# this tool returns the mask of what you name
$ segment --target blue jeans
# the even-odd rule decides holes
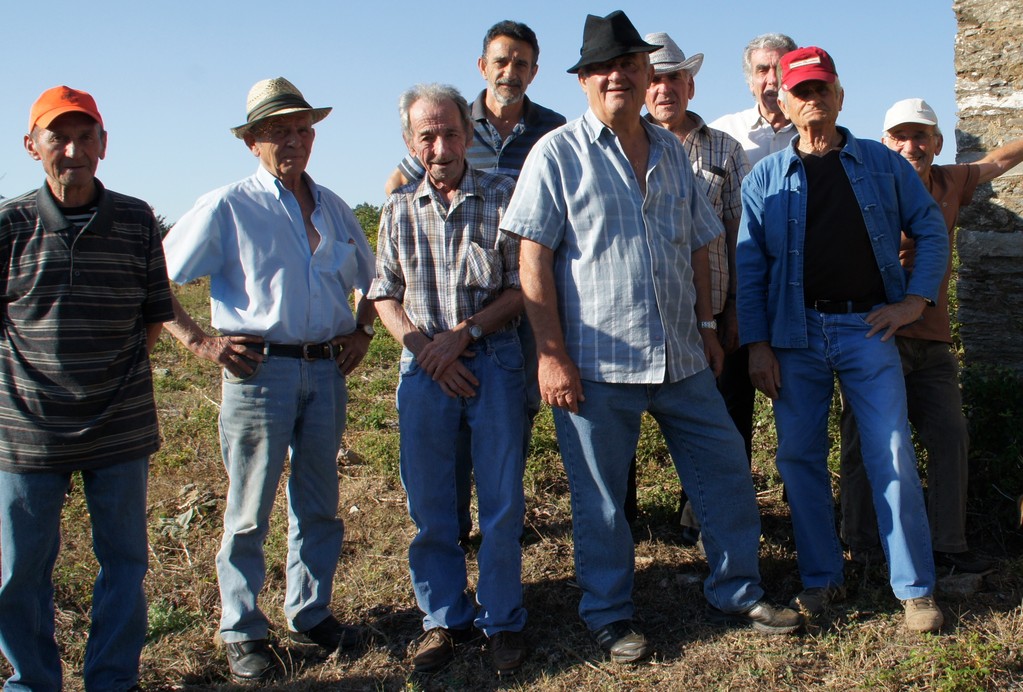
[[[965,530],[968,475],[968,427],[962,408],[958,362],[948,343],[897,336],[896,341],[900,354],[907,393],[908,417],[927,453],[927,508],[934,551],[961,552],[968,550]],[[879,544],[876,517],[860,450],[859,434],[849,406],[843,405],[841,419],[841,501],[843,537],[852,550],[866,550]]]
[[[468,628],[474,624],[489,636],[500,631],[522,631],[527,616],[522,604],[520,539],[524,516],[522,434],[524,413],[523,360],[516,333],[509,331],[488,337],[470,347],[477,355],[461,361],[480,382],[473,398],[449,398],[425,372],[407,349],[402,354],[397,400],[399,414],[401,479],[407,494],[409,513],[418,530],[409,548],[410,575],[419,607],[425,615],[423,628]],[[477,487],[482,542],[477,556],[479,571],[476,600],[480,606],[479,614],[467,594],[466,557],[458,542],[456,475],[456,444],[463,421],[471,430],[473,470]]]
[[[758,562],[760,523],[755,494],[741,439],[731,421],[709,369],[677,382],[657,385],[614,384],[583,381],[584,399],[577,415],[556,407],[554,411],[558,440],[571,491],[576,579],[583,591],[579,612],[588,629],[595,630],[612,622],[633,618],[634,545],[623,508],[630,462],[639,439],[642,412],[648,411],[660,426],[681,481],[701,523],[704,546],[711,571],[704,584],[704,594],[712,606],[730,612],[745,610],[763,597]]]
[[[882,342],[879,336],[864,338],[870,327],[864,320],[866,313],[827,315],[809,309],[806,313],[809,346],[802,349],[774,349],[781,368],[780,396],[774,403],[778,440],[777,465],[788,492],[802,583],[805,588],[842,584],[844,561],[835,526],[831,480],[827,462],[829,446],[827,424],[836,373],[859,430],[864,463],[872,491],[883,546],[888,560],[891,586],[900,601],[932,594],[935,575],[927,517],[907,417],[907,399],[898,350],[894,341]]]
[[[221,448],[230,483],[224,517],[224,536],[216,561],[222,606],[220,630],[224,642],[228,643],[267,638],[268,621],[256,603],[265,579],[264,545],[273,503],[286,458],[290,455],[290,472],[287,482],[288,529],[287,584],[284,608],[290,629],[305,632],[328,617],[334,575],[342,546],[343,524],[336,514],[339,499],[337,458],[345,423],[347,395],[344,377],[333,360],[306,361],[298,358],[270,357],[258,366],[254,374],[240,379],[224,371],[220,420]]]
[[[538,363],[535,337],[526,316],[522,315],[517,331],[524,360],[525,396],[526,416],[524,420],[523,441],[523,455],[528,456],[532,436],[533,422],[540,409],[542,401],[540,396],[537,373]],[[458,497],[458,515],[460,536],[469,536],[473,524],[471,514],[472,468],[471,447],[471,436],[467,426],[463,425],[459,438],[456,462],[456,478]]]
[[[80,472],[92,525],[93,549],[100,567],[93,590],[92,618],[84,662],[84,681],[86,690],[123,691],[137,684],[139,659],[146,633],[147,611],[143,582],[147,567],[146,499],[148,460],[144,458]],[[14,671],[4,686],[4,690],[41,692],[61,689],[62,678],[60,658],[54,635],[54,594],[52,574],[60,543],[60,515],[71,480],[71,473],[0,473],[0,552],[2,556],[2,584],[0,588],[0,647]]]

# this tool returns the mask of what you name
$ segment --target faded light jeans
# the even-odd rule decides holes
[[[222,604],[221,633],[224,643],[265,639],[270,624],[256,602],[265,580],[264,544],[269,528],[270,515],[286,458],[290,456],[290,472],[287,482],[288,540],[284,610],[291,630],[305,632],[328,617],[334,576],[343,540],[343,524],[337,513],[339,497],[337,457],[344,428],[347,397],[345,381],[334,359],[307,361],[298,358],[268,357],[249,377],[237,378],[224,371],[220,431],[223,458],[230,482],[224,516],[224,534],[216,562]]]

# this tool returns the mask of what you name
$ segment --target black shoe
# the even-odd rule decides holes
[[[513,674],[522,666],[526,659],[528,651],[522,632],[502,631],[489,638],[489,646],[493,663],[498,675]]]
[[[320,647],[329,653],[355,648],[361,644],[362,634],[358,628],[343,625],[332,615],[328,615],[325,619],[313,627],[302,632],[289,631],[289,636],[292,642],[302,647]]]
[[[867,567],[886,564],[886,557],[881,545],[874,545],[865,547],[850,547],[849,551],[851,561],[860,565]]]
[[[749,625],[758,631],[770,634],[789,634],[798,630],[803,624],[803,616],[791,608],[773,606],[763,599],[744,611],[738,612],[726,612],[709,605],[707,609],[707,617],[709,621],[716,624],[735,625]]]
[[[653,650],[644,635],[635,629],[631,622],[627,620],[622,620],[605,625],[592,633],[600,647],[611,655],[611,660],[616,663],[632,663],[637,662],[650,656]]]
[[[261,639],[225,644],[228,666],[233,680],[238,683],[263,682],[272,679],[276,671],[276,658],[265,639]]]
[[[934,561],[936,566],[946,567],[954,569],[959,572],[968,573],[983,573],[993,568],[993,561],[983,557],[970,550],[959,552],[952,552],[934,551]]]
[[[700,540],[700,529],[685,525],[680,525],[679,542],[688,547],[696,547]]]

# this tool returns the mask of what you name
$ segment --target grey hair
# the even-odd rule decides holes
[[[418,101],[423,100],[433,104],[440,104],[447,100],[451,101],[458,107],[466,134],[471,138],[473,131],[473,124],[470,107],[465,99],[454,86],[436,83],[429,84],[418,84],[408,89],[401,94],[399,101],[399,112],[403,136],[406,141],[411,142],[413,138],[409,113],[412,106]]]
[[[748,83],[752,83],[752,53],[757,50],[769,50],[780,51],[784,53],[797,49],[797,45],[792,38],[784,34],[778,33],[766,33],[756,37],[749,42],[744,50],[743,57],[743,69],[745,77]]]

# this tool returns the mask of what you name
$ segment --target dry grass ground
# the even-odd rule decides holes
[[[849,572],[849,601],[798,636],[771,638],[746,630],[713,627],[704,623],[701,583],[707,569],[699,553],[676,543],[673,525],[677,487],[663,444],[652,425],[645,428],[640,447],[640,525],[637,530],[635,599],[640,624],[656,644],[657,656],[640,666],[617,666],[605,661],[576,615],[579,593],[573,582],[571,522],[565,479],[556,450],[549,411],[540,414],[526,478],[529,539],[522,552],[531,658],[520,674],[508,681],[494,678],[486,652],[477,646],[464,646],[455,663],[430,679],[412,677],[406,647],[420,634],[420,619],[409,584],[405,555],[413,531],[397,476],[397,425],[393,402],[397,357],[396,344],[383,335],[375,340],[369,359],[350,380],[349,428],[340,465],[341,513],[346,523],[345,549],[334,587],[336,613],[344,621],[363,624],[371,635],[367,650],[354,658],[303,658],[283,644],[278,648],[288,673],[271,686],[279,690],[375,690],[534,689],[554,692],[583,690],[882,689],[987,690],[1023,689],[1023,561],[1020,557],[1021,536],[984,513],[971,515],[975,542],[999,558],[999,565],[973,596],[942,595],[947,624],[939,636],[913,636],[901,631],[901,611],[879,570]],[[220,460],[216,429],[219,394],[217,369],[190,356],[166,334],[153,358],[164,447],[152,461],[150,488],[150,636],[143,653],[142,682],[147,690],[232,690],[216,635],[219,606],[213,558],[219,546],[226,480]],[[64,517],[64,547],[55,572],[58,628],[68,690],[79,690],[94,570],[84,498],[78,488],[71,493]],[[773,440],[770,414],[761,407],[754,472],[763,516],[762,571],[770,597],[786,602],[799,588],[788,516],[772,466]],[[267,580],[261,603],[275,625],[274,635],[284,643],[287,632],[282,613],[285,516],[281,491],[267,548]],[[205,286],[187,286],[179,294],[195,315],[205,309]]]

